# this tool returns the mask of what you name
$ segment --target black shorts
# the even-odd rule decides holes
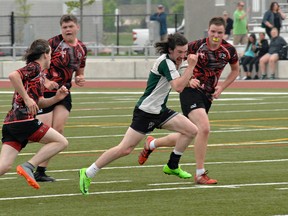
[[[60,105],[62,105],[70,112],[72,108],[72,100],[70,92],[69,93],[63,100],[62,100],[52,105],[52,106],[41,109],[38,111],[37,115],[45,114],[50,112],[54,110],[55,106]],[[44,92],[44,98],[50,98],[56,95],[56,92]]]
[[[211,102],[205,94],[200,91],[196,89],[187,87],[180,93],[180,101],[183,114],[184,115],[187,117],[188,117],[188,115],[192,110],[200,108],[205,108],[207,115],[209,111],[211,106]]]
[[[21,122],[17,122],[8,124],[4,124],[2,128],[2,143],[4,143],[11,146],[17,150],[19,151],[25,147],[27,145],[28,141],[39,142],[45,134],[46,134],[50,127],[44,124],[40,121],[37,119],[33,119],[35,120]]]
[[[135,108],[133,114],[133,118],[130,127],[140,133],[145,134],[152,132],[155,128],[157,128],[161,129],[161,128],[165,123],[178,114],[178,113],[172,110],[168,109],[167,109],[163,112],[159,114],[153,114],[147,113],[143,111],[136,107]]]

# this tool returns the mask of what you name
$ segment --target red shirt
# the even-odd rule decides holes
[[[41,71],[41,68],[39,64],[35,62],[31,62],[24,67],[17,70],[17,71],[20,75],[21,76],[23,85],[27,92],[30,98],[31,97],[38,105],[39,98],[44,96],[43,95],[43,91],[42,93],[44,86],[43,84],[44,80],[44,72]],[[13,96],[12,103],[12,108],[8,113],[4,121],[4,124],[22,121],[25,121],[34,119],[33,115],[28,114],[28,110],[25,104],[23,99],[18,92],[15,91]]]
[[[48,40],[52,50],[51,58],[51,62],[50,69],[46,72],[46,76],[49,80],[57,82],[60,86],[65,85],[70,90],[73,73],[81,68],[84,68],[86,63],[87,49],[85,45],[81,41],[77,40],[77,43],[74,47],[64,41],[62,35],[58,35]],[[51,90],[45,89],[46,92]],[[55,89],[51,91],[56,91]]]
[[[194,54],[199,53],[198,60],[197,64],[194,69],[193,77],[199,80],[201,84],[201,89],[211,100],[211,94],[213,94],[217,85],[222,72],[227,64],[233,64],[237,63],[238,59],[238,55],[236,49],[230,44],[223,39],[222,42],[218,49],[212,51],[209,46],[209,38],[205,38],[188,43],[188,54]]]

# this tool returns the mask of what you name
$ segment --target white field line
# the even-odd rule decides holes
[[[273,182],[269,183],[262,183],[242,184],[222,185],[214,185],[204,186],[206,185],[201,186],[195,185],[197,186],[185,187],[161,188],[156,188],[150,189],[152,188],[142,189],[125,190],[117,191],[109,191],[95,192],[91,192],[90,191],[89,196],[94,195],[117,194],[132,193],[155,192],[164,191],[185,190],[189,190],[208,189],[234,189],[242,187],[250,187],[267,186],[288,185],[288,182]],[[84,196],[80,193],[72,193],[70,194],[58,194],[44,195],[32,196],[12,197],[6,197],[0,198],[0,201],[16,200],[31,199],[46,198],[63,197],[80,196]]]
[[[288,159],[275,159],[271,160],[260,160],[240,161],[232,161],[212,162],[205,162],[205,164],[210,165],[215,165],[234,164],[245,164],[264,163],[278,163],[287,162],[288,160]],[[152,168],[156,168],[163,167],[163,164],[159,165],[145,165],[139,166],[141,165],[135,166],[125,166],[109,167],[105,167],[101,169],[105,170],[109,170],[126,169],[135,169]],[[47,173],[54,173],[73,172],[77,172],[80,170],[78,169],[68,169],[64,170],[48,170]],[[183,167],[184,166],[194,166],[197,164],[193,163],[183,163],[179,164]],[[14,172],[9,172],[4,175],[15,175],[18,173]]]
[[[73,91],[72,94],[85,95],[90,94],[95,95],[93,94],[100,95],[115,95],[115,94],[119,95],[123,94],[124,95],[134,95],[143,94],[143,91],[133,92],[134,91],[126,92],[99,92],[95,91],[89,92],[81,92]],[[225,91],[221,94],[226,95],[288,95],[288,92],[225,92]],[[15,92],[11,91],[0,91],[0,94],[12,94]],[[178,95],[180,93],[174,92],[170,92],[170,94],[174,95]]]
[[[260,145],[264,145],[283,144],[288,144],[288,139],[286,140],[280,141],[255,141],[239,143],[231,143],[213,144],[208,144],[209,147],[216,147],[231,146],[235,146]],[[99,149],[97,150],[92,150],[74,151],[66,151],[58,153],[59,154],[74,154],[93,153],[101,153],[106,151],[109,149]],[[19,153],[18,156],[27,156],[36,154],[31,152],[29,153]],[[74,137],[74,139],[81,139],[86,138],[88,137]],[[93,136],[93,138],[103,138],[103,136]],[[169,149],[172,147],[162,147],[159,149]],[[142,150],[142,147],[138,147],[140,148],[135,148],[136,152],[138,150]],[[194,148],[193,144],[188,147]],[[159,135],[159,133],[155,133],[155,135]],[[67,137],[68,139],[72,139],[71,137]],[[118,135],[119,137],[124,135]],[[109,137],[107,136],[111,137],[111,135],[106,136]],[[90,136],[87,138],[91,138]],[[161,134],[164,135],[164,133]]]

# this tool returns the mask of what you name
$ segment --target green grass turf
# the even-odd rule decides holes
[[[16,175],[15,171],[16,165],[22,163],[27,160],[40,148],[40,144],[29,144],[19,155],[10,171],[0,178],[0,215],[99,215],[103,216],[128,215],[162,216],[171,215],[240,215],[287,215],[288,187],[287,157],[288,143],[287,131],[288,89],[234,89],[227,89],[232,94],[223,94],[219,100],[214,101],[209,117],[211,122],[211,130],[205,168],[210,171],[210,176],[220,181],[217,185],[204,187],[195,185],[192,179],[179,179],[174,176],[168,176],[162,173],[162,167],[168,160],[171,148],[156,149],[144,166],[139,166],[136,161],[143,144],[139,145],[131,155],[115,161],[98,173],[91,186],[89,196],[81,196],[78,187],[78,169],[89,166],[105,150],[119,143],[131,121],[133,107],[141,94],[113,94],[114,91],[143,92],[143,89],[128,90],[114,89],[74,89],[74,92],[112,92],[108,94],[73,94],[73,108],[65,129],[65,135],[69,141],[69,147],[51,160],[48,174],[61,181],[53,183],[40,183],[41,187],[38,191],[28,186],[24,179]],[[195,169],[194,149],[192,144],[186,151],[181,160],[182,168],[194,174]],[[10,108],[12,95],[0,92],[0,118],[3,119]],[[180,111],[178,94],[172,93],[168,104],[170,108]],[[170,132],[164,130],[155,130],[152,134],[156,137],[160,137]],[[276,94],[261,94],[266,93],[273,92]]]

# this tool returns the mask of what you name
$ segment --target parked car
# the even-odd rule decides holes
[[[132,29],[133,45],[133,51],[139,53],[144,53],[145,51],[145,47],[148,46],[152,46],[151,42],[149,39],[149,29],[147,28],[143,29]],[[184,34],[185,19],[184,21],[184,18],[180,26],[178,27],[177,27],[176,31],[181,33]],[[175,28],[167,28],[168,34],[176,33],[175,32]]]

